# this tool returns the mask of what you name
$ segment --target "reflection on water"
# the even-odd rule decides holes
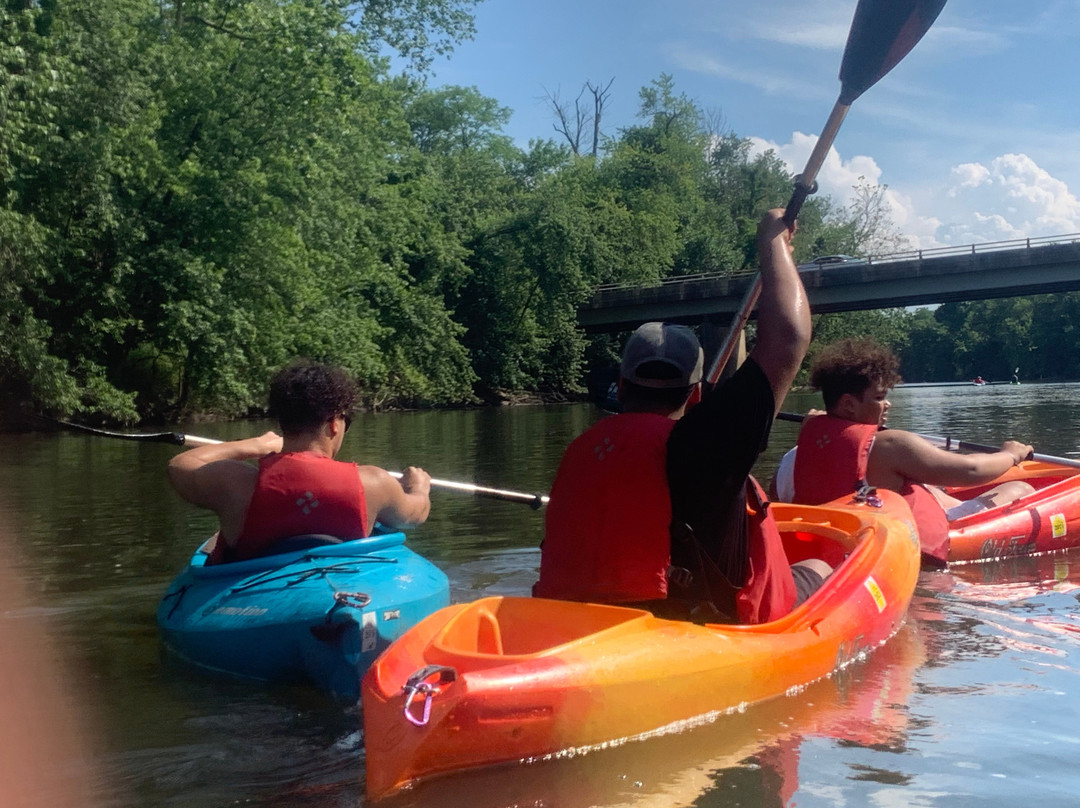
[[[1078,690],[1080,555],[1068,554],[923,573],[908,626],[869,659],[804,691],[693,731],[562,761],[465,775],[418,788],[399,801],[407,805],[693,805],[798,806],[1072,804],[1079,785],[1073,701]],[[162,656],[153,617],[157,599],[196,546],[215,527],[211,518],[180,503],[168,488],[163,468],[175,448],[59,434],[0,437],[5,459],[0,476],[33,604],[1,618],[52,624],[73,667],[72,695],[95,710],[101,730],[93,739],[102,780],[114,788],[111,804],[148,806],[355,806],[363,803],[363,747],[359,715],[306,688],[275,688],[206,677]],[[530,492],[546,492],[565,445],[601,414],[586,405],[367,416],[353,423],[343,455],[392,468],[418,463],[437,477]],[[410,535],[410,545],[445,569],[458,602],[487,594],[525,595],[535,578],[543,516],[525,506],[435,492],[432,520]],[[1064,455],[1080,446],[1077,384],[900,389],[892,394],[891,426],[986,443],[1023,438],[1045,454]],[[757,474],[765,479],[796,436],[797,425],[779,421]],[[267,424],[203,424],[191,431],[222,439],[260,432]],[[821,404],[815,395],[791,395],[784,409],[801,412]],[[702,682],[704,706],[712,683]]]

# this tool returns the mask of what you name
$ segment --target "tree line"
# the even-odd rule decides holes
[[[192,413],[244,414],[261,410],[267,374],[296,355],[342,364],[360,380],[369,407],[454,405],[499,400],[521,392],[555,397],[580,392],[586,367],[615,361],[612,338],[587,338],[576,325],[576,309],[600,282],[654,282],[673,274],[744,271],[755,266],[754,231],[762,210],[785,203],[793,179],[774,153],[753,155],[748,142],[679,91],[665,74],[641,89],[638,121],[609,134],[599,116],[613,82],[586,83],[594,103],[584,118],[553,102],[553,129],[520,148],[504,133],[511,111],[473,88],[429,85],[429,64],[475,33],[469,0],[0,0],[0,405],[106,420],[164,419]],[[838,318],[820,325],[835,332],[894,329],[903,355],[936,362],[912,373],[993,373],[983,356],[1033,369],[1059,355],[1069,376],[1077,355],[1040,316],[1009,310],[1022,336],[992,321],[1007,303],[943,307],[931,315],[886,311],[854,323]],[[799,261],[824,253],[859,254],[898,237],[883,208],[882,188],[862,182],[848,207],[817,197],[803,209],[797,246]],[[1054,322],[1069,321],[1068,296],[1055,296]]]

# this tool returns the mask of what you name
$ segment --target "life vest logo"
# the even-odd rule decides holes
[[[604,437],[602,442],[593,447],[593,449],[597,459],[601,461],[614,450],[615,447],[610,437]]]
[[[871,595],[876,605],[879,614],[885,609],[887,602],[883,592],[873,577],[868,577],[864,583],[864,585]]]
[[[1065,537],[1067,533],[1067,525],[1065,517],[1063,513],[1056,513],[1051,515],[1050,520],[1052,528],[1052,536],[1056,539]]]
[[[304,495],[296,500],[297,507],[301,510],[304,515],[309,515],[319,504],[319,502],[311,491],[307,491]]]

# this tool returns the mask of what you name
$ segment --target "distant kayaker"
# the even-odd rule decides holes
[[[538,597],[610,603],[633,603],[670,617],[694,617],[695,604],[710,602],[728,616],[750,624],[777,619],[819,587],[831,570],[823,561],[812,560],[789,567],[776,527],[760,503],[760,489],[748,475],[767,441],[772,421],[794,377],[810,340],[810,319],[806,295],[791,255],[790,233],[777,209],[762,217],[757,237],[762,279],[756,345],[736,373],[702,401],[703,352],[695,335],[687,327],[648,322],[634,331],[622,354],[618,395],[622,412],[597,423],[568,446],[554,481],[547,513],[539,579],[532,592]],[[754,511],[753,519],[747,517],[748,495]]]
[[[863,484],[900,492],[910,504],[920,536],[924,560],[934,565],[945,565],[948,548],[948,522],[1016,499],[1035,490],[1029,484],[1019,481],[1004,483],[971,500],[962,501],[948,495],[940,486],[975,485],[992,481],[1032,454],[1032,447],[1012,440],[1005,441],[997,453],[959,454],[940,449],[918,435],[898,429],[883,430],[890,405],[886,395],[900,381],[898,357],[872,340],[845,339],[824,348],[818,355],[811,372],[811,384],[822,393],[826,412],[804,420],[794,458],[794,502],[817,505],[853,492]]]
[[[430,511],[430,476],[420,468],[408,467],[399,481],[380,467],[335,461],[349,427],[358,395],[355,383],[341,368],[300,360],[280,370],[270,382],[269,407],[284,437],[270,431],[261,436],[194,448],[175,456],[168,465],[170,482],[184,500],[216,512],[221,525],[210,558],[211,564],[246,559],[266,554],[278,543],[295,536],[320,534],[344,540],[370,535],[376,521],[389,527],[404,528],[424,522]],[[258,460],[257,467],[245,461]]]

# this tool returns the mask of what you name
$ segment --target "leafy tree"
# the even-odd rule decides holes
[[[921,308],[914,311],[911,316],[907,343],[900,355],[901,361],[900,373],[907,382],[926,382],[952,380],[956,378],[958,373],[954,357],[954,341],[944,323],[936,317],[933,309]]]
[[[435,56],[449,56],[457,44],[473,38],[475,31],[472,10],[481,0],[359,0],[333,0],[334,4],[350,13],[358,33],[368,45],[364,52],[372,60],[379,55],[382,45],[389,46],[421,72],[427,71]]]
[[[63,5],[3,11],[0,20],[5,137],[0,146],[0,223],[4,264],[11,265],[1,327],[20,347],[0,359],[6,390],[25,390],[42,405],[131,417],[133,389],[143,413],[179,407],[237,412],[259,404],[267,370],[298,352],[341,361],[367,382],[373,401],[448,401],[467,397],[472,376],[456,325],[441,298],[410,272],[418,266],[460,273],[462,245],[430,219],[424,173],[416,171],[401,89],[364,55],[381,40],[421,56],[433,31],[461,35],[469,2],[391,2],[368,6],[370,28],[358,28],[348,3],[308,0],[190,0],[152,4],[142,0],[75,0]]]

